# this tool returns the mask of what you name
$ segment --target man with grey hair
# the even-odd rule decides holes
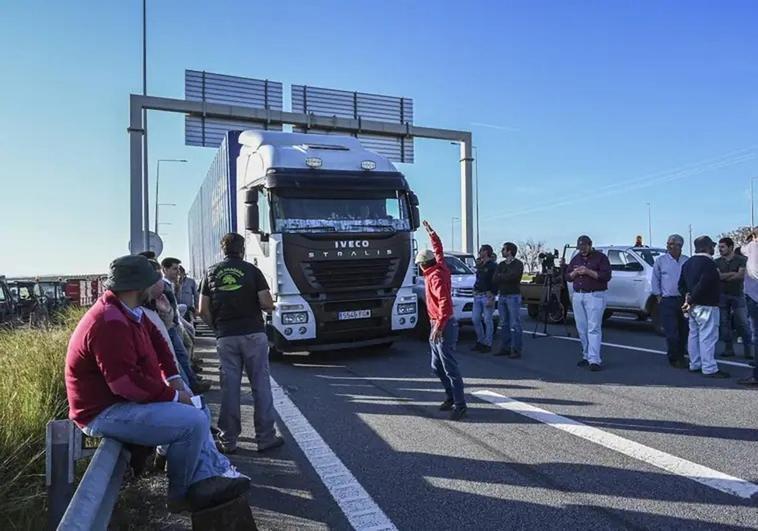
[[[666,336],[668,361],[671,366],[677,368],[687,368],[688,366],[684,359],[689,331],[687,322],[681,309],[684,304],[684,300],[679,290],[679,282],[682,266],[689,257],[682,254],[684,239],[679,234],[673,234],[668,237],[667,244],[667,253],[658,258],[654,264],[652,276],[652,294],[657,297],[660,320]]]

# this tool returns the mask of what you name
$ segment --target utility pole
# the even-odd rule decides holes
[[[188,161],[184,159],[159,159],[157,162],[156,180],[155,205],[155,209],[154,232],[158,235],[159,223],[159,206],[163,205],[167,205],[176,206],[172,203],[160,203],[159,200],[160,167],[161,162],[168,162],[185,163]]]
[[[149,180],[148,155],[147,116],[147,110],[143,108],[142,114],[143,128],[143,229],[143,250],[149,250],[149,196],[148,192]],[[143,0],[142,4],[142,46],[143,50],[142,61],[143,87],[143,96],[147,96],[147,37],[146,33],[147,29],[146,20],[146,4],[147,0]]]
[[[689,256],[692,256],[692,247],[693,243],[692,234],[692,226],[690,223],[689,228]]]
[[[475,195],[475,212],[476,234],[476,250],[480,249],[480,235],[479,212],[479,184],[478,161],[478,146],[472,146],[474,153],[474,161]]]

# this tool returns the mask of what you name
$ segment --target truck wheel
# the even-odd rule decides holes
[[[540,312],[539,305],[537,304],[528,304],[527,307],[527,312],[529,317],[533,319],[535,319],[539,316]]]

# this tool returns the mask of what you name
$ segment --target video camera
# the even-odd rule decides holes
[[[541,268],[542,274],[552,274],[556,268],[555,262],[559,257],[559,251],[555,248],[552,253],[539,253],[538,257],[540,261]]]

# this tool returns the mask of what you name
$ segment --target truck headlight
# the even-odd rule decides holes
[[[287,312],[281,314],[282,324],[286,325],[290,325],[303,324],[308,322],[308,312]]]
[[[397,313],[400,315],[404,315],[413,314],[417,312],[417,307],[416,303],[402,303],[397,305]]]

